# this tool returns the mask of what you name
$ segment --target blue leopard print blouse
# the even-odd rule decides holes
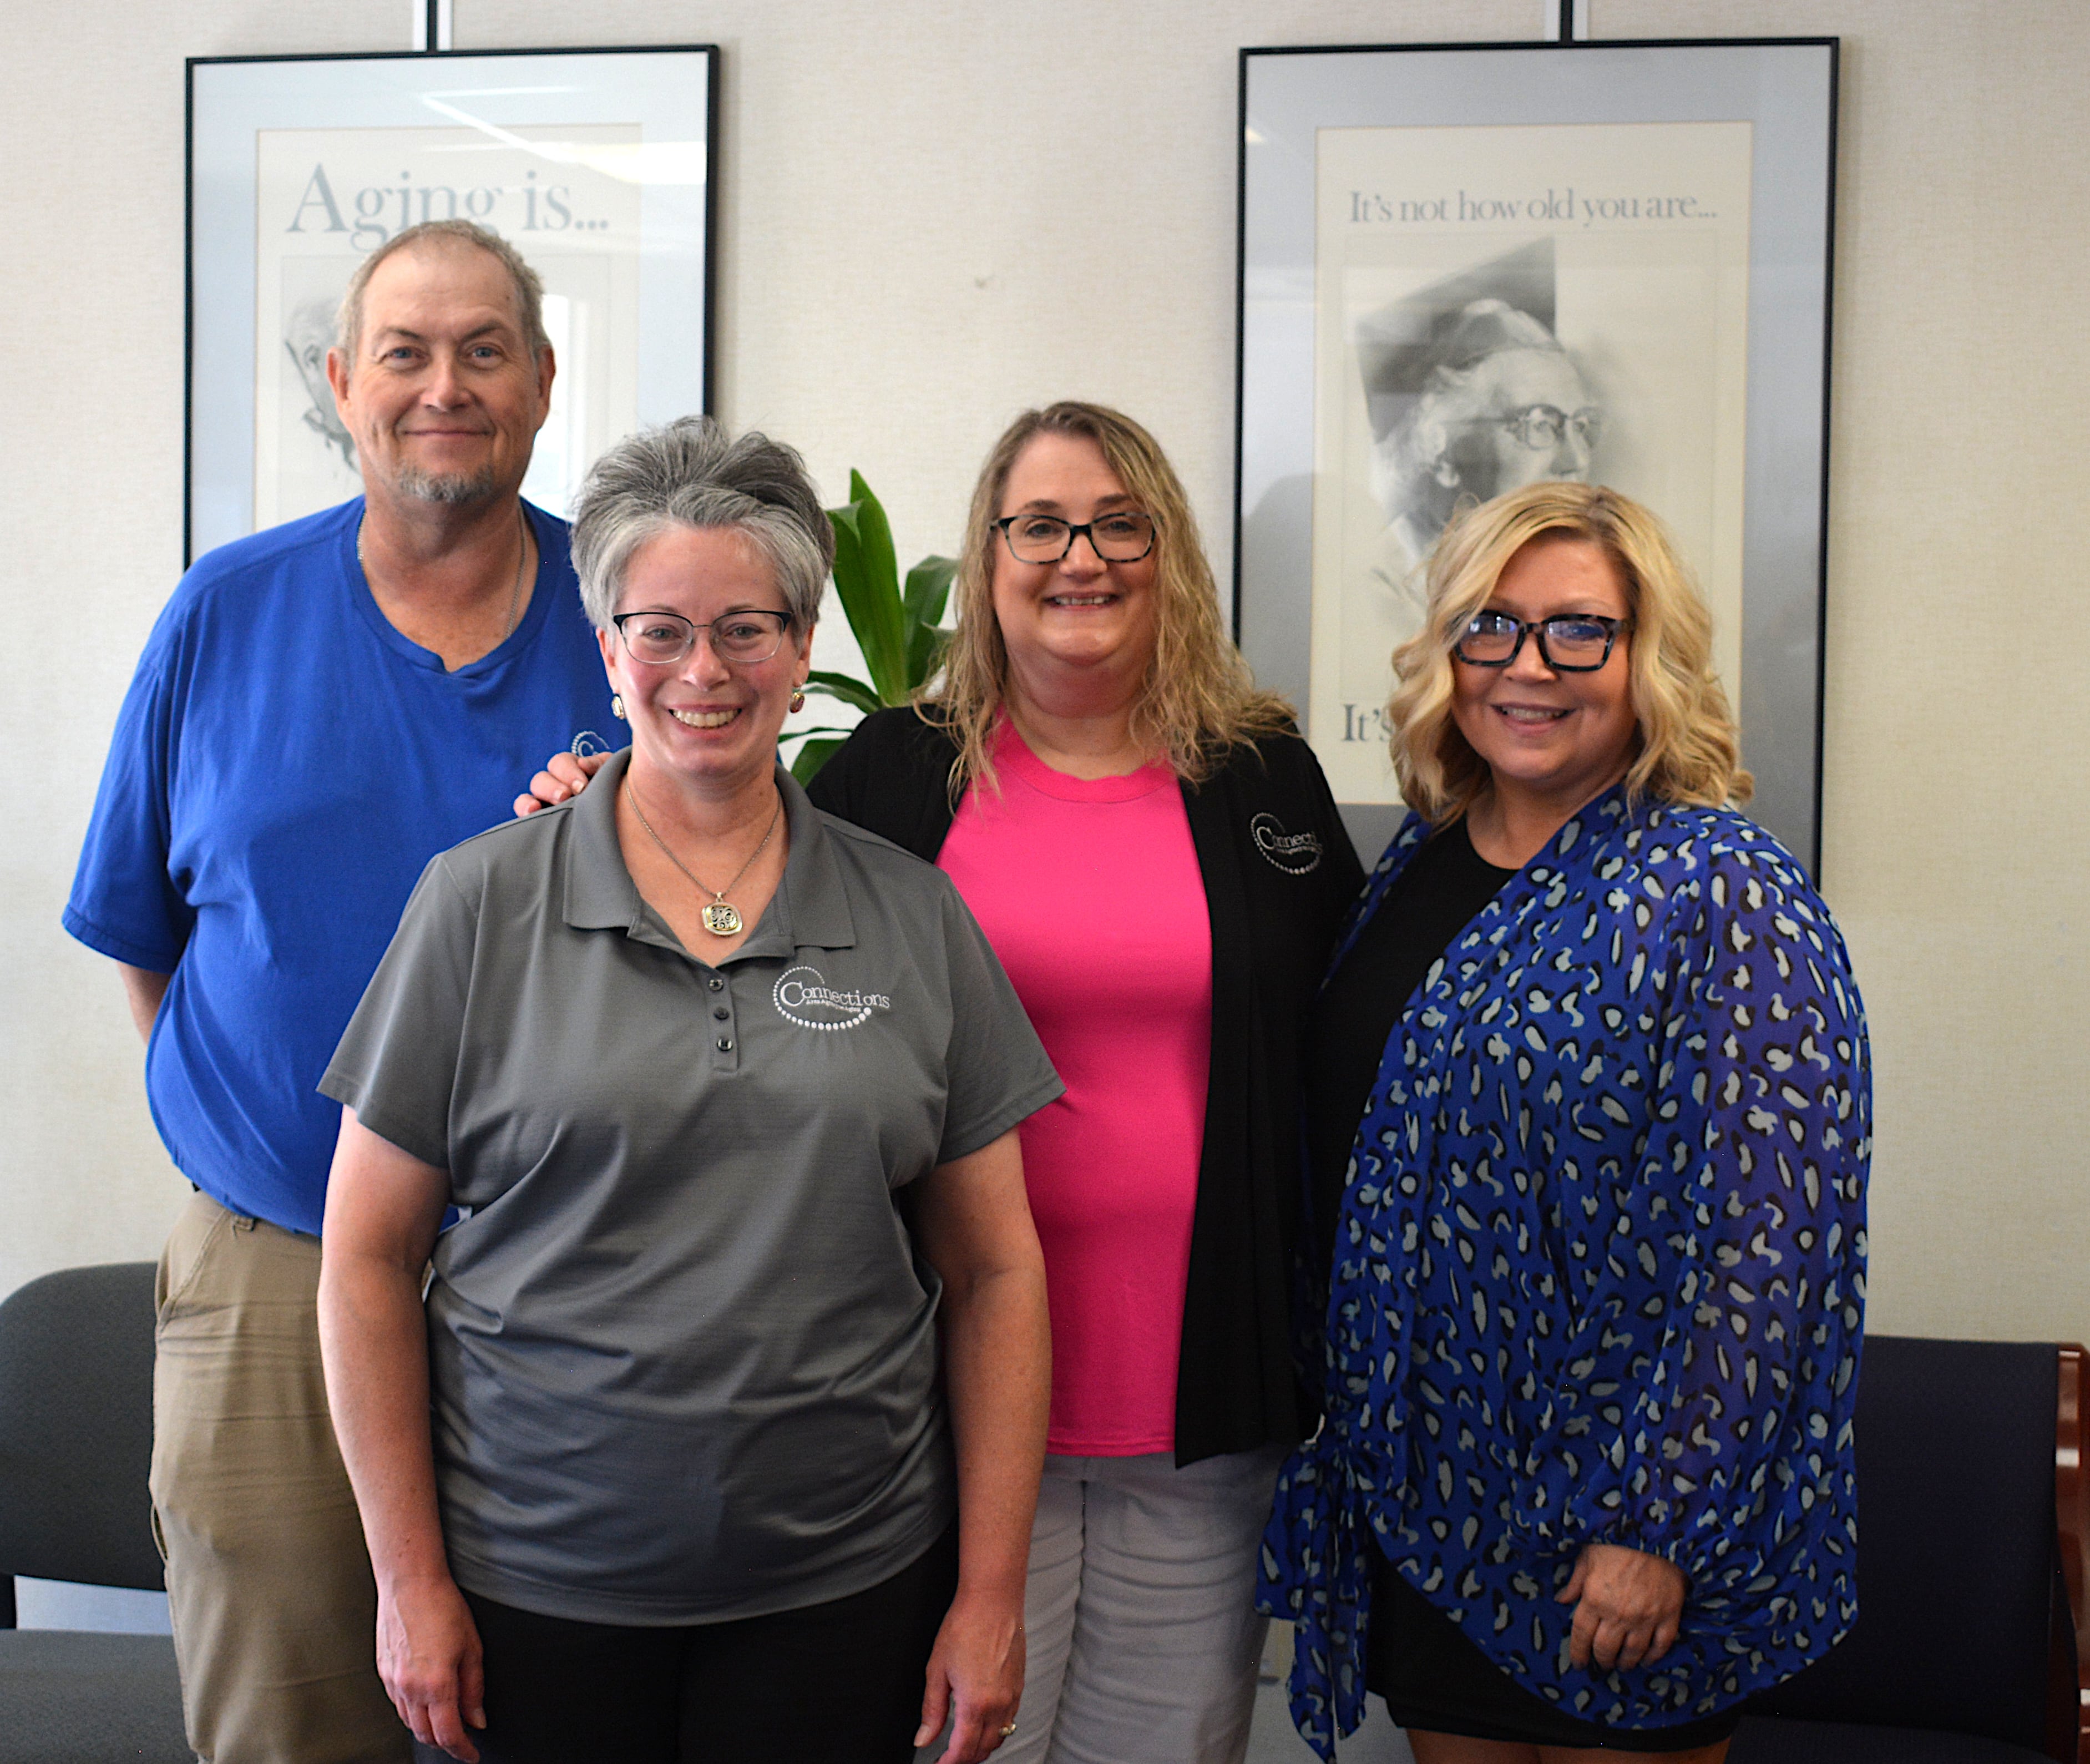
[[[1338,1228],[1327,1321],[1324,1424],[1285,1465],[1262,1555],[1258,1604],[1300,1626],[1290,1687],[1295,1723],[1323,1758],[1362,1719],[1370,1550],[1384,1555],[1517,1684],[1579,1719],[1649,1729],[1712,1715],[1821,1655],[1855,1620],[1856,1495],[1850,1422],[1860,1349],[1870,1098],[1867,1029],[1841,935],[1800,867],[1766,832],[1732,811],[1628,802],[1620,786],[1584,807],[1454,940],[1396,1020],[1359,1129]],[[1585,1542],[1619,1542],[1675,1560],[1691,1578],[1679,1639],[1659,1663],[1630,1671],[1574,1670],[1567,1660],[1573,1608],[1555,1602]],[[1428,830],[1412,816],[1383,858],[1337,949],[1339,963]]]

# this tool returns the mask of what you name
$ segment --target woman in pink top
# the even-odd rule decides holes
[[[1279,1461],[1316,1419],[1293,1363],[1288,1311],[1303,1208],[1297,1107],[1300,1035],[1340,919],[1363,878],[1319,768],[1280,699],[1257,691],[1223,627],[1216,588],[1183,487],[1150,435],[1120,413],[1064,402],[1021,415],[997,443],[977,484],[957,584],[957,628],[944,669],[922,704],[869,716],[810,786],[815,805],[879,833],[947,870],[994,946],[1068,1090],[1022,1128],[1025,1177],[1047,1264],[1053,1362],[1050,1433],[1025,1603],[1029,1667],[1017,1727],[997,1758],[1030,1764],[1235,1764],[1245,1752],[1264,1620],[1252,1610],[1255,1558]],[[546,801],[562,798],[578,772],[567,761],[532,784]]]
[[[1289,1352],[1286,1310],[1301,1208],[1295,1109],[1298,1025],[1361,875],[1319,769],[1279,699],[1257,691],[1223,627],[1215,587],[1182,486],[1151,437],[1118,412],[1069,402],[1020,417],[991,454],[976,488],[957,583],[957,630],[945,668],[922,706],[870,717],[813,782],[814,802],[931,858],[952,876],[994,946],[1068,1089],[1021,1130],[1027,1187],[1046,1258],[1054,1357],[1048,1457],[1032,1545],[1025,1701],[1003,1759],[1202,1764],[1245,1753],[1264,1621],[1252,1611],[1254,1560],[1279,1456],[1312,1426]]]

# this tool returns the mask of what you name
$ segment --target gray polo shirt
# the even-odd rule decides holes
[[[445,1538],[458,1582],[493,1600],[561,1617],[626,1625],[699,1623],[798,1607],[861,1591],[905,1567],[951,1521],[954,1486],[934,1325],[940,1283],[914,1252],[894,1191],[999,1137],[1063,1090],[995,956],[945,876],[881,839],[818,811],[781,769],[790,845],[783,883],[746,943],[715,966],[689,952],[641,899],[620,855],[613,807],[627,759],[619,755],[577,801],[482,834],[431,862],[320,1086],[385,1139],[447,1172],[462,1220],[438,1239],[429,1303],[435,1456]]]

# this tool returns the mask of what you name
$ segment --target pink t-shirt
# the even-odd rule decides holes
[[[1208,1082],[1211,994],[1211,931],[1204,889],[1180,791],[1170,768],[1157,764],[1127,777],[1085,781],[1048,768],[1006,724],[994,758],[1000,791],[972,789],[961,805],[939,859],[987,934],[1067,1090],[1021,1127],[1026,1184],[1046,1261],[1054,1357],[1048,1450],[1065,1454],[1122,1456],[1172,1450],[1178,1357]]]

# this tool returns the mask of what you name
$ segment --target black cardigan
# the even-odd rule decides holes
[[[1343,914],[1364,881],[1360,866],[1316,759],[1301,738],[1284,734],[1236,747],[1228,764],[1201,785],[1181,787],[1210,913],[1213,955],[1212,1043],[1206,1111],[1180,1353],[1175,1444],[1177,1465],[1271,1443],[1294,1444],[1310,1426],[1314,1407],[1294,1373],[1289,1323],[1292,1263],[1301,1217],[1299,1064],[1305,1021]],[[933,863],[954,820],[948,780],[957,747],[949,734],[911,709],[887,709],[867,718],[812,781],[811,801]]]

